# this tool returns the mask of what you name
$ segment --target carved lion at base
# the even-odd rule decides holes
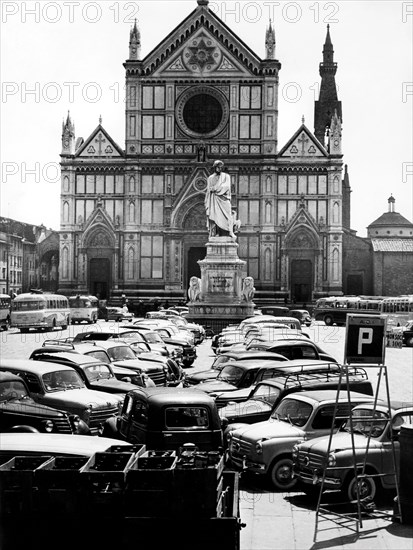
[[[243,301],[250,302],[253,300],[255,293],[254,280],[252,277],[248,276],[243,280],[242,293],[242,297]]]
[[[188,295],[189,299],[191,302],[200,301],[201,299],[201,289],[200,287],[201,283],[201,279],[195,276],[194,276],[190,278],[190,285],[188,291]]]

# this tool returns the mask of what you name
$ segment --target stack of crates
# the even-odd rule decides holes
[[[128,470],[126,474],[125,501],[125,517],[167,517],[176,504],[173,502],[174,486],[174,471],[177,460],[176,451],[158,451],[150,450],[135,458]]]
[[[223,516],[223,481],[224,457],[217,451],[201,452],[196,450],[190,453],[181,452],[176,465],[174,476],[174,514],[178,517],[206,518],[219,517]]]
[[[123,516],[124,500],[124,494],[126,482],[126,475],[131,464],[139,453],[129,452],[97,452],[92,456],[80,470],[82,501],[84,507],[83,511],[86,515],[92,510],[94,515],[101,515],[106,516],[110,515]],[[142,446],[141,452],[143,452],[144,446]]]
[[[54,516],[67,515],[80,515],[82,500],[80,476],[81,470],[89,459],[86,457],[72,457],[58,456],[52,458],[40,466],[36,472],[36,484],[38,489],[39,499],[39,512],[46,514],[51,514]]]
[[[0,466],[0,513],[2,517],[15,516],[28,516],[37,511],[38,503],[38,493],[35,478],[36,471],[41,465],[50,460],[51,456],[17,456]]]

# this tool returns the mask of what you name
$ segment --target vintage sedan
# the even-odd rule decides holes
[[[1,359],[0,364],[0,372],[9,371],[21,377],[26,383],[32,398],[38,403],[62,410],[79,416],[89,427],[93,435],[97,433],[102,422],[118,413],[120,398],[113,394],[88,389],[76,371],[70,367],[53,363],[33,360]]]
[[[379,403],[374,409],[374,404],[366,404],[355,407],[352,412],[352,421],[348,420],[339,432],[333,435],[329,446],[329,437],[319,437],[302,443],[293,448],[294,470],[296,477],[302,481],[304,491],[311,493],[320,488],[324,468],[326,468],[323,490],[340,490],[347,500],[357,500],[357,481],[355,477],[352,440],[354,440],[354,452],[360,475],[365,461],[365,476],[358,479],[359,498],[374,498],[379,489],[392,489],[396,487],[395,471],[399,466],[400,449],[399,438],[400,427],[404,424],[413,424],[413,404],[393,402],[389,411],[387,404]],[[396,465],[393,461],[392,440],[394,445]]]
[[[307,439],[329,434],[332,429],[338,429],[343,422],[343,418],[349,415],[351,408],[359,404],[374,401],[374,397],[355,392],[340,391],[339,395],[336,390],[320,390],[316,391],[300,392],[284,398],[273,412],[268,420],[249,425],[240,426],[236,430],[229,433],[228,447],[230,464],[241,469],[267,477],[270,485],[277,490],[290,490],[297,484],[297,478],[293,476],[293,446]],[[336,401],[338,414],[333,423]]]

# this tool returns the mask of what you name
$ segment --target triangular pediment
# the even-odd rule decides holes
[[[222,21],[207,6],[199,6],[184,20],[151,52],[142,61],[142,72],[146,75],[156,76],[165,75],[188,75],[209,76],[237,74],[250,76],[259,74],[261,70],[261,59]]]
[[[308,211],[305,205],[304,197],[302,197],[300,204],[296,211],[288,223],[285,228],[286,234],[286,238],[289,242],[290,247],[296,240],[299,248],[302,248],[303,240],[305,237],[314,242],[318,241],[318,236],[320,229],[312,215]],[[307,235],[307,237],[303,236]]]
[[[328,156],[327,151],[304,124],[302,124],[285,146],[279,152],[278,158],[302,158],[306,159],[317,158],[323,158]]]
[[[98,126],[79,148],[76,152],[76,158],[120,158],[124,156],[122,149],[114,141],[100,124]]]
[[[173,76],[186,77],[211,77],[236,75],[240,77],[251,77],[251,71],[220,43],[219,39],[203,26],[193,33],[192,37],[184,42],[170,58],[159,66],[153,73],[153,77],[169,77]]]

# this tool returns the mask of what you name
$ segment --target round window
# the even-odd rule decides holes
[[[214,131],[219,125],[222,119],[223,111],[220,102],[213,96],[206,94],[198,94],[188,99],[183,108],[183,118],[187,127],[194,132],[198,133],[207,134]]]
[[[214,88],[202,87],[197,87],[188,90],[181,95],[177,102],[176,111],[177,121],[182,130],[187,134],[193,137],[211,137],[216,135],[223,130],[228,121],[229,113],[228,101],[222,93]]]

